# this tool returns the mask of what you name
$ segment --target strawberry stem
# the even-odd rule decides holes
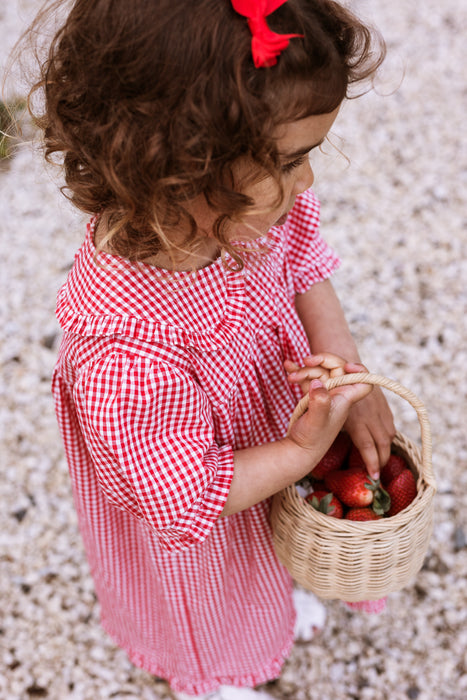
[[[391,498],[387,491],[380,485],[379,486],[376,492],[375,490],[375,495],[373,503],[373,509],[376,514],[380,515],[384,515],[390,509],[391,505]]]
[[[314,508],[320,512],[324,514],[332,514],[335,510],[334,506],[330,507],[331,502],[333,497],[333,493],[329,493],[320,500],[315,496],[312,497],[311,503]]]
[[[380,480],[374,480],[369,477],[369,482],[364,485],[369,490],[373,491],[374,495],[372,506],[373,511],[378,515],[383,515],[391,508],[391,497],[381,484]]]

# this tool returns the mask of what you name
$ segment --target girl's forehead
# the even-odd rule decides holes
[[[329,113],[318,115],[313,115],[300,119],[282,124],[277,127],[276,134],[278,151],[282,154],[287,155],[299,155],[307,152],[320,145],[331,128],[339,112],[339,108]]]

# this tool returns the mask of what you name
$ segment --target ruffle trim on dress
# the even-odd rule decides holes
[[[128,305],[130,314],[123,314],[121,305],[117,306],[111,290],[107,287],[105,278],[101,278],[101,270],[89,267],[94,265],[92,235],[94,220],[88,226],[88,235],[81,252],[77,256],[75,264],[79,269],[79,274],[72,270],[68,279],[59,292],[57,299],[56,315],[62,330],[76,335],[97,337],[121,335],[145,342],[157,342],[163,344],[210,351],[227,346],[242,327],[245,307],[245,281],[241,273],[222,271],[215,279],[219,296],[223,303],[213,307],[212,325],[207,327],[201,324],[206,322],[205,315],[200,315],[198,329],[196,318],[192,322],[192,327],[168,323],[157,317],[157,303],[154,304],[154,318],[150,317],[151,308],[143,315],[137,315],[137,310]],[[93,299],[88,295],[86,285],[92,287],[93,282],[100,283],[103,296],[98,300],[102,304],[109,308],[100,313],[93,313]],[[113,270],[127,274],[131,264],[119,259]],[[136,270],[136,284],[148,281],[153,273],[148,271],[141,279],[141,270]],[[200,271],[200,280],[205,274],[206,268]]]
[[[293,615],[289,630],[288,641],[284,644],[282,649],[270,663],[255,673],[245,674],[236,676],[230,675],[220,676],[207,680],[194,681],[190,678],[185,680],[175,676],[170,676],[152,659],[146,655],[129,649],[117,633],[113,631],[101,612],[101,625],[118,646],[124,650],[133,664],[154,676],[166,680],[173,691],[195,695],[200,695],[215,691],[222,685],[253,688],[276,679],[280,676],[283,666],[290,654],[294,643],[294,635],[295,615]]]
[[[215,523],[220,516],[228,496],[234,470],[233,449],[229,446],[219,449],[217,471],[213,480],[206,488],[194,513],[192,509],[180,517],[174,527],[162,529],[156,532],[160,545],[164,550],[169,552],[185,550],[189,547],[203,542],[210,533]]]
[[[310,265],[306,266],[295,267],[294,272],[294,290],[296,294],[302,294],[309,290],[315,284],[324,281],[332,276],[341,265],[341,260],[337,254],[322,241],[319,247],[320,258],[319,259],[319,267]]]
[[[121,335],[145,342],[157,342],[162,344],[211,351],[228,345],[241,328],[243,315],[243,304],[232,305],[228,312],[216,327],[205,331],[195,331],[177,327],[158,321],[152,321],[131,316],[97,315],[86,315],[77,313],[69,306],[66,297],[58,302],[56,314],[62,330],[76,335],[100,337],[104,336]]]

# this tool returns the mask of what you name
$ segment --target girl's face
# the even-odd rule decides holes
[[[255,202],[258,211],[245,216],[242,223],[232,225],[232,240],[243,238],[253,239],[265,235],[272,226],[284,224],[288,213],[293,206],[297,196],[312,186],[315,177],[310,162],[310,153],[322,143],[336,119],[339,107],[331,113],[322,115],[315,115],[282,125],[277,132],[278,151],[281,157],[281,179],[284,195],[282,202],[276,207],[277,190],[271,177],[267,176],[242,188],[242,173],[246,174],[246,163],[239,167],[237,182],[244,193],[250,196]]]
[[[276,180],[269,176],[252,178],[251,162],[237,163],[233,173],[239,189],[252,198],[255,204],[255,211],[243,217],[241,222],[230,224],[230,240],[254,239],[266,235],[273,225],[283,225],[298,195],[312,186],[314,179],[313,171],[309,160],[310,152],[322,143],[334,122],[339,110],[335,109],[332,113],[312,116],[284,124],[277,131],[278,150],[281,157],[281,182],[284,195],[281,204],[277,205],[278,191]],[[190,269],[203,267],[219,255],[219,242],[211,235],[213,226],[218,214],[206,206],[206,200],[201,196],[190,202],[189,210],[203,234],[202,243],[197,252],[188,254],[174,267],[173,257],[160,253],[153,261],[156,265],[170,269]]]

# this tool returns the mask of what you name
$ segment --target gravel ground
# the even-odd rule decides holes
[[[467,154],[463,123],[466,114],[467,8],[464,0],[412,2],[405,0],[355,0],[356,8],[379,26],[388,41],[389,56],[376,91],[346,106],[334,130],[334,143],[350,159],[350,165],[332,148],[318,163],[316,189],[323,202],[323,231],[345,260],[334,280],[366,364],[374,371],[394,378],[414,391],[427,405],[432,427],[434,465],[439,488],[434,533],[423,568],[412,585],[389,597],[387,611],[377,617],[349,611],[338,601],[327,601],[328,623],[322,634],[310,643],[296,645],[279,682],[270,690],[279,698],[298,700],[406,700],[461,700],[467,697],[467,454],[467,327],[467,242],[465,218]],[[59,333],[54,316],[55,297],[82,237],[82,220],[58,193],[54,173],[44,173],[40,157],[26,144],[0,173],[0,190],[2,194],[0,284],[1,349],[0,422],[2,432],[0,496],[3,507],[0,534],[0,699],[13,700],[46,697],[51,700],[152,699],[168,697],[165,684],[134,668],[101,630],[93,588],[76,524],[67,471],[54,417],[49,388]],[[0,8],[0,64],[37,4],[36,0],[11,0]],[[417,421],[411,407],[392,400],[400,429],[417,440]]]

